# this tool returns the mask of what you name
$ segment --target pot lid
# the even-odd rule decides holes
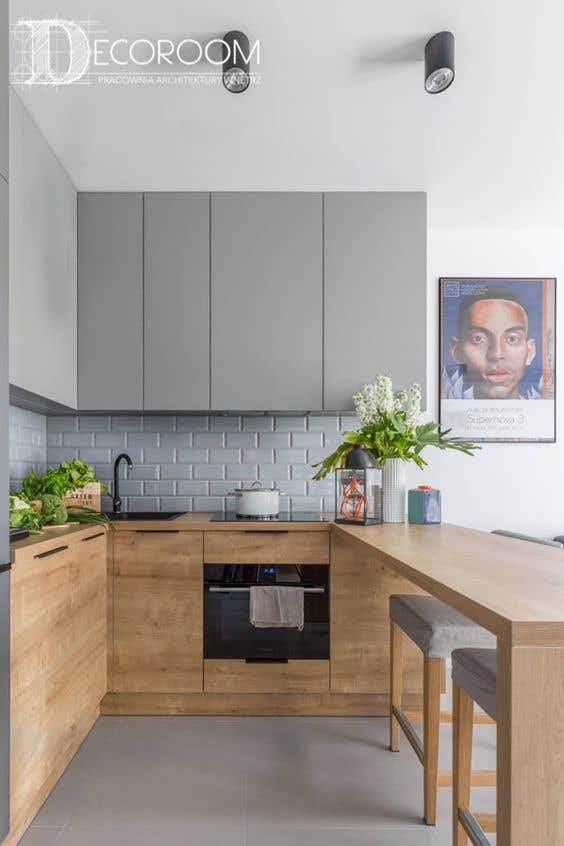
[[[250,486],[246,488],[242,486],[234,490],[234,494],[243,493],[268,493],[275,492],[280,493],[280,491],[274,484],[272,488],[264,488],[261,481],[253,481]]]

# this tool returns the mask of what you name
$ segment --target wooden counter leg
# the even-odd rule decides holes
[[[390,747],[391,751],[399,751],[400,731],[399,724],[393,712],[394,704],[399,710],[401,708],[403,673],[403,653],[404,649],[403,634],[402,629],[390,620],[390,713],[389,717]]]
[[[564,828],[564,649],[560,644],[556,646],[512,646],[499,638],[497,664],[497,768],[498,772],[497,805],[497,846],[561,846]]]

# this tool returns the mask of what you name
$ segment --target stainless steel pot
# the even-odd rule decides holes
[[[246,517],[275,517],[279,515],[280,509],[280,495],[284,493],[277,488],[267,489],[263,489],[261,482],[256,481],[252,483],[251,487],[246,489],[243,488],[232,491],[231,494],[235,496],[235,508],[237,516]]]

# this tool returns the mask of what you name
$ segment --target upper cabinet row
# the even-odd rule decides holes
[[[423,193],[176,193],[78,194],[78,403],[81,410],[346,410],[351,408],[351,394],[378,372],[389,371],[398,385],[425,380],[426,310],[426,201]]]

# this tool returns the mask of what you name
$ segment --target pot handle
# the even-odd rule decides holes
[[[263,488],[262,482],[258,481],[254,481],[251,485],[251,488],[253,488],[256,486],[258,486],[258,488],[262,489],[262,486]]]

